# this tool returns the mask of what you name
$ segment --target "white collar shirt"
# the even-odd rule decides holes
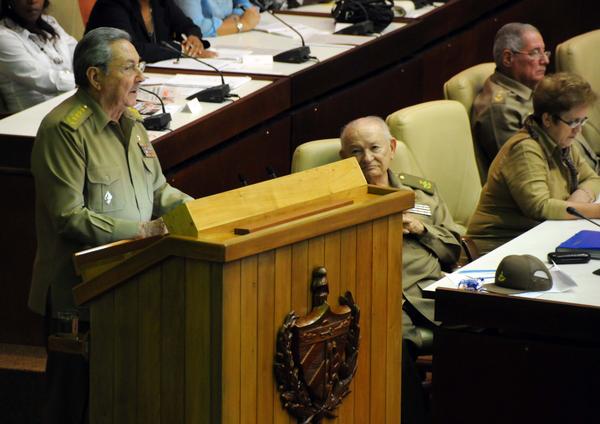
[[[47,100],[61,93],[75,88],[73,69],[73,54],[77,42],[73,37],[66,33],[54,18],[44,14],[42,18],[56,30],[58,37],[48,40],[44,40],[35,34],[20,26],[9,18],[0,19],[0,111],[4,113],[14,113]]]

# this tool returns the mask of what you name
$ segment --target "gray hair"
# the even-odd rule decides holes
[[[527,32],[534,32],[540,34],[539,30],[535,27],[533,25],[521,23],[508,23],[499,29],[495,36],[493,48],[493,55],[495,63],[498,68],[502,68],[502,61],[503,51],[506,49],[513,51],[521,51],[523,47],[523,35]]]
[[[358,131],[365,126],[373,126],[378,127],[382,134],[386,140],[391,141],[393,137],[390,132],[389,128],[385,121],[381,118],[377,116],[368,116],[353,120],[343,127],[340,137],[342,145],[357,136]]]
[[[86,73],[89,67],[95,66],[101,68],[105,73],[112,58],[112,53],[111,46],[115,41],[122,40],[131,41],[130,35],[126,32],[119,29],[108,27],[99,27],[85,34],[78,43],[74,51],[73,64],[75,83],[79,86],[83,88],[89,87],[89,82]]]

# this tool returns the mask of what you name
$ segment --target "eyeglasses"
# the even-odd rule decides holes
[[[511,51],[515,54],[521,54],[529,56],[531,59],[538,60],[542,59],[542,57],[544,57],[549,60],[551,56],[551,51],[543,51],[539,49],[534,49],[533,51],[527,52],[526,52],[514,50]]]
[[[129,65],[121,66],[121,68],[124,72],[129,74],[134,73],[139,70],[140,74],[144,72],[146,66],[146,62],[143,62],[143,61],[136,64],[134,63],[130,63]]]
[[[588,120],[588,116],[580,119],[576,119],[569,121],[567,121],[563,119],[559,116],[554,114],[555,118],[556,118],[568,126],[572,129],[574,129],[579,128],[584,126]]]

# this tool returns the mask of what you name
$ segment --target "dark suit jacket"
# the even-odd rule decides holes
[[[99,27],[112,27],[121,29],[129,33],[133,43],[143,61],[154,62],[177,57],[177,53],[169,51],[160,45],[161,40],[169,42],[179,51],[180,47],[172,42],[182,40],[181,34],[192,35],[202,38],[201,29],[191,21],[172,0],[151,0],[151,6],[153,11],[154,33],[152,37],[146,30],[138,0],[98,0],[93,8],[86,28],[86,32]],[[205,48],[210,46],[209,42],[202,40]]]

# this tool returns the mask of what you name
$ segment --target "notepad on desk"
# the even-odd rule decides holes
[[[555,250],[558,252],[585,252],[589,253],[592,259],[600,259],[600,231],[582,230],[577,233],[559,245]]]

